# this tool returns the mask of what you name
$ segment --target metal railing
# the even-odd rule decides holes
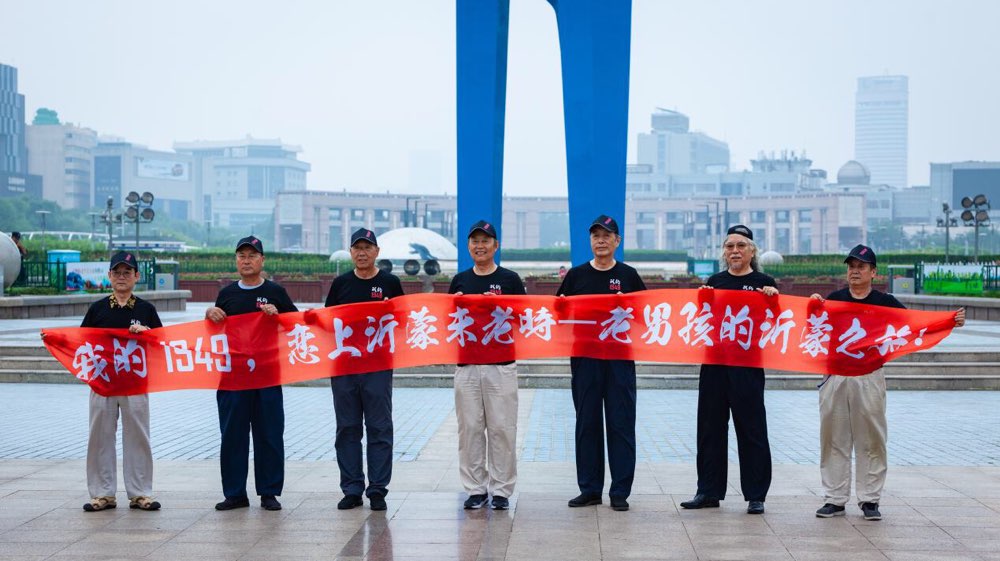
[[[61,291],[66,290],[67,280],[67,263],[61,262],[40,262],[26,261],[22,263],[21,272],[11,287],[38,288],[53,288]],[[140,280],[134,289],[138,290],[155,290],[155,260],[142,260],[138,262],[140,274]]]

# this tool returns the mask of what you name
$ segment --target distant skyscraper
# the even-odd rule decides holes
[[[28,148],[28,170],[43,177],[42,199],[57,202],[62,208],[86,209],[91,208],[93,200],[93,151],[97,144],[97,133],[93,130],[76,126],[70,123],[60,123],[56,112],[45,108],[39,109],[33,122],[26,130],[26,141]]]
[[[899,188],[907,188],[908,138],[908,76],[876,76],[859,78],[856,96],[855,127],[855,159],[870,170],[872,184],[886,184]]]
[[[18,92],[17,68],[0,63],[0,172],[20,174],[26,173],[25,115],[25,97]]]

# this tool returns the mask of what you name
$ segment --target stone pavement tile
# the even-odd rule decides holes
[[[781,536],[781,541],[789,552],[802,551],[826,551],[832,555],[842,553],[849,556],[857,551],[865,551],[876,550],[875,546],[865,537],[861,535],[849,536],[830,536],[826,535],[814,536]]]
[[[258,529],[243,529],[236,527],[227,530],[218,528],[208,529],[199,525],[178,533],[169,541],[172,543],[211,544],[241,546],[257,542],[256,536],[262,531]]]
[[[961,527],[948,526],[942,529],[955,539],[964,539],[968,538],[981,539],[1000,539],[1000,528]]]
[[[790,553],[796,561],[830,561],[833,557],[829,551],[791,551]],[[888,559],[883,553],[877,550],[869,551],[851,551],[849,557],[850,561],[887,561]]]
[[[127,508],[123,509],[119,506],[118,508],[92,513],[86,513],[81,509],[55,509],[37,517],[27,520],[18,528],[29,530],[43,530],[48,529],[61,530],[81,530],[94,531],[105,527],[127,513]]]
[[[941,551],[908,551],[894,550],[883,552],[891,561],[979,561],[983,558],[974,552],[967,552],[959,551],[955,552]]]
[[[419,544],[415,543],[397,544],[394,539],[384,539],[376,542],[367,552],[367,558],[398,558],[451,559],[477,559],[481,546],[478,542],[453,543],[443,544]]]
[[[800,517],[795,519],[775,519],[770,515],[766,515],[768,525],[774,534],[781,537],[800,537],[819,536],[843,538],[852,538],[862,536],[858,529],[842,518],[822,519],[810,514],[811,518]]]
[[[1000,539],[987,539],[967,538],[963,538],[958,540],[967,548],[974,551],[1000,552]]]
[[[765,548],[753,543],[749,543],[738,546],[730,546],[708,545],[695,547],[699,559],[717,561],[790,561],[794,560],[789,552],[782,548]]]
[[[261,541],[239,555],[240,560],[255,560],[266,561],[270,559],[329,559],[339,554],[341,547],[328,544],[266,544]]]
[[[748,515],[744,513],[736,515],[732,513],[721,513],[716,509],[705,509],[701,511],[690,511],[692,515],[684,516],[684,525],[690,537],[709,540],[719,537],[725,539],[732,537],[743,539],[747,536],[775,537],[764,516]],[[704,510],[715,511],[715,516],[709,514],[701,515]]]
[[[0,542],[0,559],[6,559],[10,556],[33,555],[52,555],[66,548],[68,544],[63,542]]]
[[[70,555],[79,557],[86,556],[103,555],[107,557],[113,556],[130,557],[134,558],[147,555],[166,543],[165,540],[141,542],[117,542],[113,543],[89,539],[73,543],[60,550],[58,553],[65,556]]]
[[[84,539],[91,534],[89,531],[81,530],[59,530],[55,529],[43,530],[29,530],[18,529],[6,531],[0,533],[0,543],[21,542],[27,543],[36,542],[64,543],[69,544]]]
[[[601,546],[602,558],[655,558],[659,556],[677,558],[695,558],[694,548],[689,538],[684,534],[671,534],[657,537],[652,535],[646,535],[640,538],[616,535],[612,533],[601,532]]]
[[[245,536],[242,543],[207,542],[195,543],[185,543],[172,540],[162,545],[149,554],[146,558],[157,561],[204,560],[235,561],[239,556],[253,547],[253,539],[247,540]]]
[[[929,538],[908,536],[900,537],[878,536],[870,536],[868,539],[879,549],[885,552],[890,551],[934,551],[957,552],[964,551],[965,547],[958,541],[952,538]]]
[[[599,559],[601,550],[599,537],[596,532],[571,530],[543,530],[539,528],[534,530],[515,531],[510,538],[506,555],[510,559],[549,559],[553,560],[572,559]]]
[[[274,530],[260,533],[255,536],[258,544],[292,545],[305,544],[326,544],[339,550],[352,536],[349,531],[331,532],[320,530],[299,530],[293,525],[286,525]]]
[[[909,526],[893,525],[868,524],[855,526],[858,532],[867,537],[900,538],[908,538],[913,537],[920,538],[950,540],[955,537],[951,535],[943,529],[935,526]]]

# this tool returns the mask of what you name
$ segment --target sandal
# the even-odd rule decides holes
[[[130,499],[130,509],[139,509],[149,511],[154,511],[160,509],[161,507],[160,503],[147,496],[138,496]]]
[[[103,510],[116,508],[116,498],[113,496],[104,496],[92,498],[90,502],[83,505],[83,510],[87,512],[94,512]]]

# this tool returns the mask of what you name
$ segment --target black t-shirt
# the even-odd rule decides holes
[[[108,298],[103,298],[93,303],[88,310],[83,319],[80,327],[105,328],[128,328],[134,324],[141,325],[151,328],[158,328],[163,326],[154,305],[133,295],[125,307],[118,305],[113,294]]]
[[[498,295],[526,295],[526,290],[522,281],[518,274],[511,270],[498,266],[496,270],[488,275],[477,275],[472,267],[457,274],[453,277],[449,290],[449,294],[454,294],[458,292],[468,295],[482,294],[487,292]],[[485,363],[503,365],[512,364],[513,360],[495,363]],[[464,366],[469,363],[458,363],[458,366]]]
[[[746,275],[737,276],[732,274],[727,270],[711,275],[705,285],[718,289],[735,290],[755,290],[766,286],[777,287],[776,283],[773,277],[758,271],[753,271]]]
[[[279,313],[298,311],[283,287],[269,280],[265,280],[261,285],[251,289],[243,289],[237,281],[221,289],[214,305],[220,308],[229,316],[251,313],[259,311],[260,307],[266,304],[271,304],[275,305]]]
[[[489,292],[498,295],[525,295],[526,291],[522,280],[514,271],[498,266],[496,270],[488,275],[477,275],[473,268],[460,272],[453,277],[449,290],[449,294],[454,294],[458,292],[469,295],[481,294]]]
[[[369,279],[361,279],[352,270],[337,277],[332,284],[325,302],[326,307],[344,304],[380,301],[386,298],[393,298],[404,295],[400,280],[396,276],[381,270],[373,277]]]
[[[567,272],[556,294],[568,296],[592,294],[615,294],[619,292],[627,293],[646,290],[645,285],[635,268],[618,261],[612,268],[605,271],[595,269],[589,261],[572,268]]]
[[[905,306],[901,303],[892,295],[873,289],[864,299],[856,299],[851,294],[849,288],[846,288],[832,292],[825,299],[834,301],[849,302],[896,308],[905,308]]]

